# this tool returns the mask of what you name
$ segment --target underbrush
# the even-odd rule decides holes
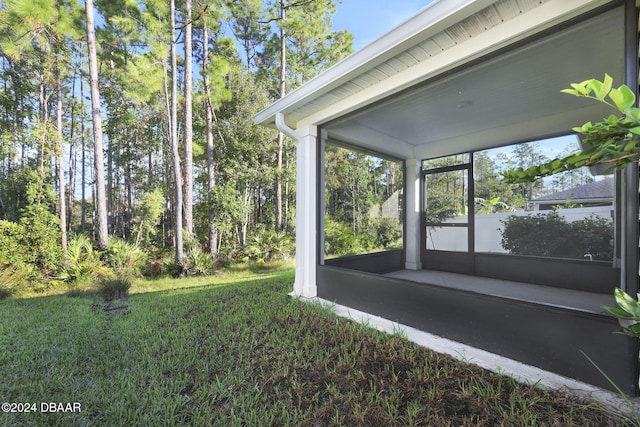
[[[288,298],[293,276],[292,271],[264,273],[245,270],[208,278],[135,282],[128,300],[123,304],[96,307],[96,295],[86,294],[0,301],[0,394],[6,402],[80,402],[82,412],[0,414],[0,425],[142,425],[261,426],[284,425],[309,426],[385,426],[416,425],[449,426],[618,426],[625,422],[597,406],[557,392],[537,388],[417,346],[400,335],[389,335],[335,316],[330,309]]]

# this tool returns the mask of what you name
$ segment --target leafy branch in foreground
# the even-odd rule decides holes
[[[608,172],[624,169],[627,165],[640,159],[640,108],[634,107],[636,99],[634,92],[627,85],[622,85],[617,88],[612,87],[613,79],[606,73],[603,82],[596,79],[586,80],[580,83],[572,83],[570,88],[560,91],[567,94],[592,99],[608,105],[619,112],[620,116],[613,114],[602,121],[595,123],[587,122],[583,126],[573,128],[574,131],[583,135],[583,150],[557,159],[527,168],[515,168],[506,170],[500,173],[508,183],[532,182],[540,178],[579,168],[585,166],[608,165]]]
[[[620,288],[616,288],[614,292],[616,303],[614,307],[604,306],[603,308],[606,312],[618,318],[622,329],[615,332],[636,338],[640,338],[640,302],[636,300]]]

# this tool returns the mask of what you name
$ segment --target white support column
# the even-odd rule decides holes
[[[317,296],[317,286],[316,279],[318,236],[317,224],[318,206],[317,201],[318,193],[317,170],[317,127],[311,125],[296,131],[299,137],[297,141],[296,200],[296,264],[294,288],[292,296],[311,298]]]
[[[406,201],[405,224],[406,236],[405,243],[406,259],[405,268],[409,270],[418,270],[422,269],[421,258],[421,212],[420,199],[421,177],[421,161],[417,159],[407,159],[405,172],[406,176],[406,186],[405,193]]]

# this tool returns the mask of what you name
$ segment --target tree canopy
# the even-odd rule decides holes
[[[0,10],[0,105],[0,220],[20,225],[33,216],[35,207],[54,216],[40,218],[53,228],[50,239],[62,248],[68,234],[88,233],[104,250],[108,241],[101,234],[101,212],[105,212],[104,226],[108,236],[121,238],[154,254],[186,252],[175,260],[176,264],[186,263],[195,246],[213,258],[247,257],[245,246],[263,231],[277,231],[290,236],[295,225],[295,146],[285,138],[278,144],[276,132],[253,124],[252,116],[282,95],[280,88],[293,89],[351,52],[352,35],[331,28],[331,18],[336,9],[334,0],[276,1],[160,0],[95,0],[89,3],[72,0],[6,0]],[[53,193],[57,197],[27,198],[24,189],[36,186],[40,195]],[[95,53],[95,82],[90,81],[89,65]],[[104,123],[104,135],[94,133],[98,119]],[[89,16],[95,16],[95,29],[87,29]],[[183,227],[188,231],[184,243],[181,236]],[[90,107],[89,86],[95,103]],[[9,261],[0,256],[0,266]],[[95,47],[90,36],[95,30]]]

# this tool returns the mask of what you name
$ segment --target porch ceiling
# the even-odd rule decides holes
[[[485,146],[495,146],[540,134],[562,133],[586,120],[599,120],[608,110],[558,92],[572,83],[608,73],[620,84],[624,75],[624,32],[622,7],[602,14],[590,21],[496,57],[497,53],[577,17],[607,4],[621,4],[616,0],[437,0],[400,26],[276,102],[254,117],[257,123],[274,127],[276,113],[283,113],[288,126],[299,129],[309,125],[321,125],[331,138],[402,158],[421,158],[447,154]]]
[[[598,120],[613,112],[593,102],[559,93],[571,83],[595,77],[601,79],[607,72],[613,77],[616,85],[624,82],[624,40],[622,8],[617,8],[576,26],[470,68],[427,82],[325,125],[329,139],[353,143],[370,149],[404,158],[425,158],[500,145],[511,142],[562,133],[589,120]]]

